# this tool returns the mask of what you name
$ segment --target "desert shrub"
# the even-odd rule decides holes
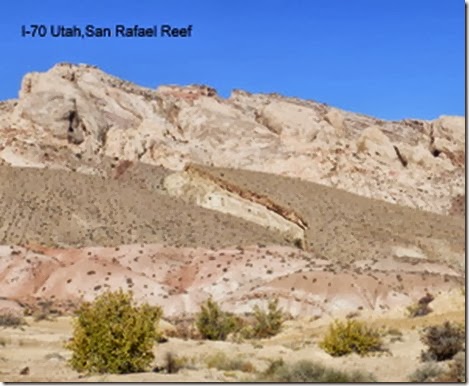
[[[182,357],[177,356],[171,352],[167,352],[165,356],[165,369],[168,374],[172,374],[176,373],[180,370],[185,367],[186,363],[186,359]]]
[[[23,317],[10,312],[0,313],[0,326],[5,327],[19,327],[25,324],[25,321]]]
[[[442,375],[442,369],[434,362],[428,362],[417,368],[417,370],[409,376],[409,381],[417,383],[428,382],[435,382],[438,376]]]
[[[202,337],[202,338],[210,340],[225,340],[229,334],[237,329],[237,325],[236,320],[232,314],[222,311],[218,304],[210,298],[205,303],[201,305],[201,309],[196,318],[196,325]]]
[[[424,316],[432,312],[433,310],[429,307],[429,303],[431,303],[434,299],[433,295],[427,293],[425,296],[420,299],[419,300],[417,304],[412,305],[408,307],[407,308],[408,317],[412,317],[411,318]]]
[[[93,303],[87,302],[83,303],[78,311],[78,317],[74,322],[74,330],[72,340],[66,345],[73,353],[70,363],[72,367],[78,371],[105,373],[127,373],[143,371],[151,362],[155,358],[152,349],[157,335],[155,324],[162,315],[161,309],[157,307],[152,307],[147,304],[139,306],[134,306],[132,292],[126,293],[120,290],[116,292],[106,292],[97,298]]]
[[[460,325],[450,323],[447,321],[441,325],[431,326],[424,329],[421,335],[420,340],[428,347],[427,351],[422,352],[421,357],[423,361],[435,360],[440,361],[451,359],[457,353],[465,349],[465,336],[464,327]]]
[[[53,308],[53,302],[50,300],[40,300],[42,301],[38,302],[39,309],[35,310],[32,314],[34,321],[38,322],[44,320],[49,321],[58,316],[58,311],[54,309]]]
[[[174,318],[170,320],[173,326],[174,326],[174,330],[165,331],[165,335],[168,337],[179,338],[185,340],[192,339],[196,340],[201,338],[200,334],[195,325],[193,318],[182,317],[180,318]]]
[[[380,335],[377,331],[372,328],[366,326],[364,323],[357,320],[350,320],[350,319],[344,322],[337,321],[329,326],[328,332],[324,338],[319,344],[322,349],[333,356],[341,356],[349,354],[353,352],[364,355],[372,351],[378,351],[382,350],[382,343]]]
[[[417,304],[407,307],[407,317],[412,318],[424,316],[432,312],[433,310],[427,305],[429,304],[421,304],[417,303]]]
[[[239,357],[235,357],[231,358],[222,352],[219,352],[208,357],[204,360],[208,368],[215,368],[219,370],[226,371],[239,371],[251,373],[256,371],[256,370],[252,363]]]
[[[261,375],[265,378],[269,378],[269,379],[274,376],[274,375],[278,370],[280,368],[285,366],[285,363],[282,357],[278,359],[270,359],[269,361],[269,365],[266,370]]]
[[[244,339],[252,339],[254,336],[254,329],[252,325],[244,323],[239,329],[238,332],[234,338],[236,339],[232,340],[236,343],[242,343]]]
[[[459,352],[454,356],[452,361],[449,363],[449,367],[446,373],[441,376],[436,380],[439,382],[466,382],[466,359],[465,352]]]
[[[278,298],[268,301],[267,312],[261,309],[256,305],[254,308],[254,313],[255,321],[252,327],[252,333],[254,337],[259,338],[265,338],[273,336],[279,333],[280,330],[284,321],[284,316],[282,310],[278,306]]]
[[[282,359],[272,361],[267,369],[263,373],[258,376],[258,381],[267,382],[312,382],[327,383],[334,382],[338,383],[353,382],[373,382],[375,380],[371,374],[356,371],[348,373],[325,367],[322,365],[306,360],[302,360],[292,364],[286,364]]]

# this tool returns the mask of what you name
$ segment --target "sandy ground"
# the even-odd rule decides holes
[[[377,328],[397,328],[402,334],[401,339],[393,341],[392,335],[385,336],[384,340],[389,352],[367,357],[361,357],[355,354],[338,358],[333,358],[319,348],[318,344],[332,318],[326,317],[317,319],[312,317],[287,321],[281,333],[270,339],[239,342],[218,342],[187,340],[169,338],[168,342],[155,345],[154,350],[156,357],[152,367],[164,365],[164,359],[167,352],[186,357],[189,365],[176,374],[169,374],[150,372],[136,374],[116,375],[105,374],[84,376],[71,369],[66,362],[72,354],[62,346],[72,336],[72,317],[60,317],[51,321],[34,322],[31,318],[27,318],[27,325],[22,328],[0,328],[0,339],[5,344],[0,346],[0,380],[5,382],[54,381],[94,382],[98,381],[119,382],[136,382],[140,381],[161,382],[188,381],[197,382],[220,381],[240,381],[252,379],[254,373],[244,373],[240,371],[223,371],[207,367],[205,358],[218,352],[226,353],[230,358],[242,358],[250,362],[257,371],[262,371],[269,365],[269,359],[283,358],[287,363],[303,359],[312,360],[334,368],[346,371],[358,370],[372,372],[379,382],[391,382],[406,381],[408,377],[419,365],[419,354],[424,347],[419,339],[419,332],[426,326],[441,323],[446,320],[464,322],[464,297],[462,293],[453,292],[437,298],[433,304],[434,312],[422,318],[409,319],[397,310],[378,315],[365,311],[357,318],[368,321]],[[19,374],[26,366],[30,371],[25,375]]]

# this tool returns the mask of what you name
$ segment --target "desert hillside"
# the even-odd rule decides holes
[[[180,170],[189,162],[210,166],[250,170],[287,176],[338,188],[367,197],[442,214],[461,213],[461,197],[464,193],[465,126],[463,117],[443,116],[432,121],[412,119],[388,121],[341,110],[318,102],[285,97],[275,94],[252,94],[235,89],[227,100],[219,97],[214,89],[206,86],[160,86],[155,89],[144,88],[109,75],[92,66],[62,63],[43,73],[30,73],[23,78],[18,99],[0,103],[0,158],[10,165],[61,168],[99,174],[101,161],[104,156]]]
[[[272,94],[253,94],[235,89],[229,98],[221,98],[213,88],[203,85],[143,87],[114,77],[93,66],[61,63],[44,73],[25,74],[17,99],[0,102],[0,311],[31,315],[46,301],[53,313],[64,315],[56,332],[49,324],[31,324],[28,345],[37,357],[29,362],[48,367],[37,345],[50,337],[50,346],[57,350],[59,340],[70,336],[69,315],[82,300],[92,300],[103,292],[120,288],[132,290],[137,301],[162,306],[166,323],[193,316],[210,296],[225,309],[242,316],[275,297],[291,319],[283,335],[260,343],[286,356],[298,351],[327,362],[326,354],[318,354],[316,340],[301,334],[322,332],[332,319],[361,316],[388,326],[405,325],[404,339],[414,356],[421,349],[415,327],[433,319],[464,319],[462,301],[465,279],[465,118],[447,115],[431,121],[412,119],[389,121],[350,112],[318,102]],[[434,315],[411,326],[405,309],[429,294],[435,297]],[[393,365],[406,367],[399,381],[411,371],[405,344],[393,342]],[[253,356],[262,368],[270,355],[253,353],[250,346],[232,342],[218,348]],[[0,372],[21,380],[16,367],[25,365],[17,355],[8,362],[0,352]],[[194,372],[191,380],[228,380],[227,374]],[[196,343],[170,339],[170,347],[187,347],[193,355],[199,354]],[[358,361],[334,361],[334,366],[359,367]],[[15,331],[10,342],[18,346],[26,337]],[[61,366],[64,376],[72,381],[77,376]],[[366,366],[383,366],[384,359],[367,362]],[[47,379],[42,370],[32,374],[34,379]],[[397,380],[388,371],[379,380]],[[60,351],[59,362],[69,355]]]

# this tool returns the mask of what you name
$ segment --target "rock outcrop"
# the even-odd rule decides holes
[[[321,103],[271,94],[252,94],[236,89],[228,99],[220,98],[214,89],[204,85],[180,86],[161,86],[156,89],[141,87],[109,75],[95,67],[86,65],[58,64],[47,72],[27,74],[23,80],[18,99],[0,103],[0,159],[11,165],[72,169],[70,158],[80,157],[95,166],[79,171],[99,174],[102,156],[131,161],[138,161],[180,171],[190,162],[211,166],[239,168],[285,175],[339,188],[363,196],[444,214],[449,213],[454,198],[464,193],[465,126],[463,117],[444,116],[432,121],[413,119],[386,121],[337,109]]]
[[[1,299],[0,308],[15,308],[10,299],[24,303],[44,299],[66,303],[93,298],[106,289],[132,288],[138,300],[163,305],[166,316],[195,312],[201,302],[210,296],[236,312],[251,311],[253,306],[278,295],[282,307],[294,315],[317,315],[353,311],[359,308],[380,310],[409,305],[426,294],[459,290],[464,284],[465,260],[464,225],[465,203],[465,118],[444,116],[432,121],[413,119],[387,121],[342,110],[318,102],[236,90],[226,99],[219,97],[215,89],[204,85],[143,87],[118,79],[90,65],[58,64],[47,72],[26,74],[17,99],[0,103],[0,292],[7,298]]]

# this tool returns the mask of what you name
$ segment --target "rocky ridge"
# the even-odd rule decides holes
[[[235,89],[227,100],[219,97],[214,89],[206,86],[161,86],[156,89],[141,87],[109,75],[93,66],[62,63],[43,73],[31,73],[24,76],[18,99],[2,102],[0,106],[0,159],[9,164],[18,166],[62,168],[88,173],[102,173],[100,165],[103,157],[161,166],[173,170],[181,170],[190,162],[204,165],[244,169],[294,177],[338,188],[367,197],[443,214],[462,214],[452,209],[464,193],[465,124],[463,117],[443,116],[432,121],[413,119],[387,121],[345,111],[317,102],[284,97],[276,94],[253,94]]]
[[[192,312],[210,295],[239,313],[273,296],[279,296],[283,307],[293,315],[330,314],[364,308],[377,311],[410,304],[429,291],[436,293],[458,290],[463,284],[465,263],[464,222],[465,131],[464,118],[446,116],[430,121],[411,119],[393,122],[344,111],[318,102],[289,98],[274,94],[253,94],[235,89],[228,99],[220,98],[212,87],[198,85],[146,88],[115,78],[90,65],[58,64],[45,73],[31,73],[24,76],[18,99],[0,102],[0,182],[0,288],[3,304],[51,299],[64,303],[90,299],[108,288],[129,287],[136,291],[138,299],[163,305],[168,316]]]

